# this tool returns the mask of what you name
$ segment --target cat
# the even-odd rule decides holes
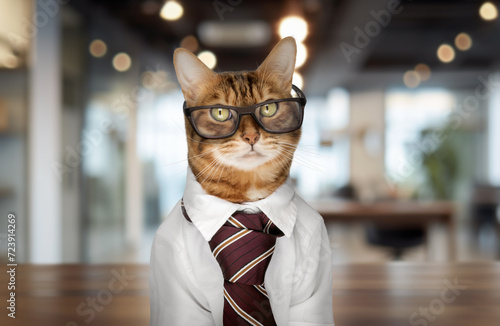
[[[193,53],[181,48],[174,51],[174,66],[185,100],[184,106],[188,161],[187,181],[183,197],[158,229],[151,249],[150,289],[151,326],[178,325],[272,325],[333,326],[331,253],[328,236],[322,217],[296,194],[289,175],[294,153],[301,136],[301,128],[306,100],[301,90],[292,85],[297,48],[294,38],[288,37],[280,41],[256,71],[222,72],[216,73],[203,64]],[[296,94],[292,99],[292,89]]]
[[[289,174],[295,150],[301,135],[301,129],[285,134],[270,134],[258,126],[251,116],[243,116],[238,130],[234,135],[226,139],[204,139],[197,134],[186,116],[185,121],[188,149],[188,163],[200,184],[207,193],[232,202],[247,202],[265,198],[283,184]],[[223,104],[235,106],[246,106],[272,99],[289,98],[292,90],[292,78],[294,70],[296,53],[296,45],[293,38],[285,38],[277,45],[259,68],[255,71],[248,71],[215,73],[198,60],[196,56],[181,47],[174,52],[174,63],[178,78],[188,107],[215,104]],[[250,146],[251,140],[256,143]]]

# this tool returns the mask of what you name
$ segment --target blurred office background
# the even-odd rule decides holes
[[[155,231],[184,192],[186,147],[182,109],[183,98],[172,65],[172,53],[178,46],[191,50],[216,71],[255,69],[281,37],[293,34],[300,43],[294,83],[303,89],[308,98],[302,140],[291,172],[299,193],[326,217],[335,262],[386,261],[396,259],[419,261],[456,260],[460,261],[499,260],[500,253],[500,25],[497,2],[434,0],[417,1],[355,0],[215,0],[119,0],[0,0],[0,221],[1,257],[6,257],[7,213],[17,216],[17,256],[19,262],[45,263],[67,263],[148,262],[150,247]],[[444,218],[435,220],[426,218],[429,213]],[[404,223],[410,214],[413,223]]]

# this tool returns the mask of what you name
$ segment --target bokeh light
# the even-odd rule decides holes
[[[425,64],[421,63],[422,64],[417,64],[415,67],[415,71],[418,75],[420,80],[422,81],[426,81],[430,79],[431,75],[431,70],[429,66]]]
[[[457,35],[455,39],[455,45],[457,48],[458,49],[462,51],[465,51],[470,49],[472,45],[472,40],[470,36],[466,33],[461,33]]]
[[[192,52],[196,52],[198,48],[199,44],[199,43],[196,37],[192,35],[190,35],[183,38],[180,44],[181,47],[186,49]]]
[[[172,21],[177,20],[181,18],[184,12],[184,9],[180,3],[176,1],[170,0],[165,3],[160,13],[160,15],[163,19]]]
[[[297,43],[297,52],[295,68],[299,68],[299,67],[303,66],[307,59],[308,53],[306,46],[302,43]]]
[[[302,17],[296,16],[290,16],[281,20],[279,28],[279,35],[283,38],[290,36],[294,37],[297,42],[301,42],[307,37],[308,31],[308,25],[306,21]]]
[[[298,87],[301,88],[303,87],[303,83],[304,84],[302,75],[298,72],[294,72],[292,80],[292,83]]]
[[[448,63],[453,61],[455,57],[455,53],[454,48],[447,44],[442,44],[438,49],[437,53],[438,59],[444,63]]]
[[[4,57],[3,64],[4,66],[9,69],[14,69],[18,67],[20,62],[18,61],[20,61],[18,57],[12,54],[8,54]]]
[[[129,70],[132,64],[132,61],[129,55],[125,53],[118,53],[113,59],[113,66],[117,71],[122,72]]]
[[[404,84],[409,88],[414,88],[418,87],[420,83],[420,79],[419,75],[416,71],[412,70],[406,72],[403,77]]]
[[[217,61],[216,57],[214,53],[210,51],[203,51],[198,54],[198,58],[208,67],[211,69],[212,69],[216,66],[217,62]]]
[[[97,40],[92,41],[89,47],[89,50],[92,56],[99,58],[104,56],[107,52],[107,46],[105,42],[99,39],[95,39]]]
[[[496,6],[491,2],[486,2],[481,5],[479,12],[480,15],[483,20],[490,21],[496,19],[498,16],[498,11]]]

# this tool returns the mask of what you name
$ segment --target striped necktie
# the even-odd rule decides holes
[[[276,325],[271,309],[270,302],[264,284],[264,276],[275,248],[276,238],[284,235],[264,213],[247,214],[237,210],[216,233],[209,242],[213,254],[220,266],[224,277],[224,309],[223,320],[224,326],[235,325],[256,325],[269,326]],[[191,222],[182,202],[182,211],[185,218]]]

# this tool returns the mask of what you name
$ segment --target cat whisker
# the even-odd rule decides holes
[[[310,163],[311,165],[315,165],[318,167],[319,167],[323,168],[324,167],[320,164],[316,162],[309,159],[310,158],[305,157],[300,154],[296,152],[291,151],[283,148],[282,150],[284,151],[293,157],[297,158],[299,160],[307,162],[305,163]]]
[[[186,138],[190,139],[191,141],[203,144],[210,144],[210,142],[206,141],[199,141],[192,138],[187,135],[186,134]]]
[[[310,148],[303,148],[300,146],[298,146],[293,144],[277,142],[275,144],[280,146],[278,147],[284,147],[288,149],[291,149],[303,152],[309,154],[314,155],[319,157],[323,156],[322,153],[318,153],[317,151],[309,149]]]
[[[218,159],[219,163],[215,166],[215,168],[211,173],[211,177],[209,181],[210,182],[214,181],[213,180],[213,178],[217,173],[220,170],[219,178],[217,182],[218,184],[220,181],[220,179],[222,175],[222,171],[227,167],[226,160],[227,157],[231,155],[229,153],[223,156]]]
[[[227,167],[227,163],[226,165],[224,161],[225,159],[224,157],[224,160],[221,160],[221,164],[217,167],[218,171],[217,170],[213,173],[213,177],[214,176],[218,173],[216,172],[220,171],[219,174],[219,178],[217,180],[217,184],[219,183],[222,175],[223,170]]]
[[[287,151],[288,150],[282,149],[284,151],[281,153],[289,159],[292,159],[296,163],[302,166],[307,167],[319,172],[324,172],[322,168],[324,168],[323,166],[319,165],[315,162],[310,162],[307,160],[303,158],[300,158],[300,160],[297,156],[295,160],[292,153]]]
[[[201,177],[201,176],[205,176],[204,180],[206,180],[207,176],[209,176],[213,168],[218,164],[218,161],[219,160],[215,159],[213,161],[202,170],[202,172],[200,172],[198,176]]]
[[[196,176],[197,180],[198,178],[198,177],[204,174],[210,168],[216,163],[218,158],[224,154],[220,154],[216,157],[215,157],[213,161],[211,162],[200,171]]]
[[[305,150],[301,148],[294,147],[287,145],[283,145],[283,147],[287,149],[305,154],[312,156],[315,156],[315,158],[324,158],[324,154],[323,156],[321,153],[319,153],[312,151]]]
[[[217,182],[218,183],[219,183],[222,176],[223,171],[226,169],[227,165],[226,163],[221,170],[220,175],[219,173],[219,178]]]
[[[324,170],[320,169],[305,163],[300,161],[294,161],[295,164],[298,165],[305,167],[318,172],[323,173],[324,173]],[[292,167],[294,166],[293,164]]]
[[[207,155],[217,151],[219,149],[217,148],[214,149],[197,155],[195,155],[188,158],[193,159],[193,162],[198,160],[202,158]]]
[[[209,169],[203,173],[206,175],[204,179],[204,183],[211,176],[210,183],[212,179],[215,172],[216,173],[220,165],[221,166],[223,162],[223,160],[230,154],[225,154],[223,153],[218,156],[210,163],[208,167]]]
[[[186,134],[186,138],[190,139],[191,141],[203,144],[208,144],[211,142],[199,141],[194,139],[190,137]],[[185,132],[186,131],[182,129],[174,118],[172,118],[172,120],[174,123],[179,129],[180,130]]]
[[[209,183],[211,183],[213,179],[213,177],[221,166],[222,166],[223,162],[223,158],[226,156],[221,156],[217,161],[215,165],[214,165],[209,173],[205,179],[205,181],[210,177]]]
[[[289,157],[285,156],[278,155],[276,158],[277,158],[277,162],[281,165],[282,169],[286,169],[289,164],[285,159]]]
[[[277,161],[280,165],[282,170],[286,169],[286,166],[287,162],[286,162],[284,157],[277,157]]]
[[[193,159],[194,158],[198,159],[199,158],[214,152],[218,150],[218,148],[216,148],[214,149],[209,151],[196,155],[189,157]],[[180,163],[187,162],[188,159],[187,158],[180,161],[173,162],[169,163],[167,163],[161,166],[167,166]]]
[[[322,154],[310,149],[304,148],[301,147],[305,145],[303,145],[299,146],[295,144],[282,142],[277,142],[276,144],[282,145],[286,147],[295,149],[306,153],[315,155],[320,156],[322,156]]]
[[[187,159],[185,159],[183,160],[174,162],[163,164],[161,165],[165,167],[172,165],[181,163],[186,162],[187,162]]]
[[[299,147],[299,145],[295,143],[291,143],[279,141],[276,141],[278,142],[274,142],[276,143],[274,144],[285,145],[291,146],[297,148],[305,145],[300,145]]]
[[[277,140],[273,142],[276,144],[285,144],[294,146],[299,147],[311,147],[315,148],[318,146],[316,145],[308,144],[304,144],[300,143],[300,145],[296,143],[291,143],[280,140]],[[277,138],[272,138],[275,139]]]

